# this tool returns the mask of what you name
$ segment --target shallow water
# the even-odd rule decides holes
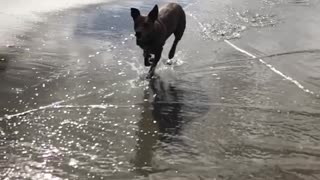
[[[22,33],[17,31],[10,44],[3,45],[0,51],[0,138],[0,178],[5,179],[170,179],[178,178],[185,179],[316,179],[320,178],[319,150],[320,140],[320,84],[319,43],[317,34],[318,20],[315,15],[319,10],[318,1],[261,1],[243,0],[239,1],[182,1],[188,16],[188,27],[171,65],[167,65],[167,55],[172,39],[168,40],[155,79],[145,80],[147,69],[143,66],[141,50],[135,45],[132,23],[127,7],[136,6],[147,12],[156,2],[163,5],[164,1],[126,1],[95,4],[41,14],[44,20],[29,22],[31,29]]]

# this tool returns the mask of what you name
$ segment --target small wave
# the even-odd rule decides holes
[[[228,39],[234,39],[239,38],[242,36],[240,35],[246,28],[246,26],[228,22],[229,21],[222,21],[224,22],[210,23],[204,24],[205,28],[206,29],[204,29],[211,39],[215,40]]]
[[[290,0],[289,3],[302,6],[306,6],[310,5],[310,1],[308,0]]]
[[[238,19],[243,22],[252,27],[260,27],[275,26],[279,21],[276,16],[277,15],[271,14],[265,14],[265,15],[248,11],[248,10],[245,11],[236,13]]]

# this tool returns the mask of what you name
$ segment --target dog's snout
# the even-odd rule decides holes
[[[142,35],[141,32],[136,32],[135,36],[136,36],[137,39],[140,39]]]

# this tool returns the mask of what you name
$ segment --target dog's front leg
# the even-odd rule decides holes
[[[151,65],[150,60],[151,56],[149,52],[150,51],[144,50],[143,53],[144,58],[144,62],[145,66],[150,66]]]
[[[159,61],[160,60],[163,48],[159,49],[155,54],[155,58],[154,56],[153,62],[149,71],[149,73],[147,77],[149,80],[154,74],[155,69],[157,65],[157,64]]]

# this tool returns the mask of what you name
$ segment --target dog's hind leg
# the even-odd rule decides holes
[[[173,44],[170,50],[169,54],[168,58],[169,56],[169,59],[172,59],[173,58],[175,54],[176,48],[177,45],[180,40],[180,38],[179,40],[176,36],[173,43]]]
[[[175,38],[172,46],[169,53],[169,59],[172,59],[174,57],[176,49],[176,47],[178,43],[181,39],[184,33],[186,25],[185,14],[182,19],[179,23],[175,32],[174,33]]]

